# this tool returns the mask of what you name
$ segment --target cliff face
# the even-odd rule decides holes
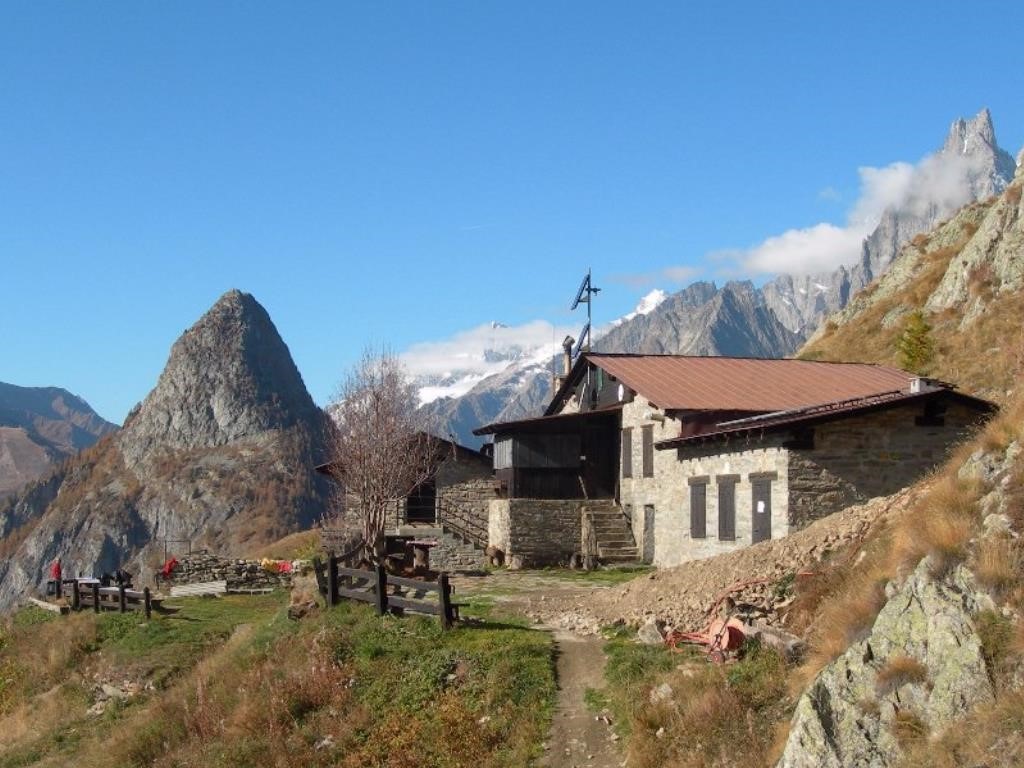
[[[323,511],[329,489],[312,468],[326,455],[327,418],[311,400],[288,351],[264,309],[251,296],[231,290],[174,344],[166,367],[153,391],[129,416],[123,429],[70,460],[48,480],[31,487],[0,511],[0,604],[3,609],[43,580],[50,561],[61,556],[67,573],[111,570],[124,565],[136,572],[156,567],[163,558],[165,542],[171,552],[184,548],[207,546],[228,555],[239,554],[311,524]]]

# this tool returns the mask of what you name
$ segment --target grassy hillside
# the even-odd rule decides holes
[[[511,624],[490,623],[442,632],[436,619],[379,617],[362,605],[344,605],[297,622],[288,619],[283,595],[183,600],[181,612],[144,621],[131,614],[57,616],[33,609],[17,612],[0,632],[0,767],[29,766],[264,766],[273,765],[334,766],[521,766],[536,756],[549,724],[554,690],[551,636]]]

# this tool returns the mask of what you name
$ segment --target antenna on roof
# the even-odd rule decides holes
[[[579,335],[579,340],[573,352],[573,358],[577,357],[582,351],[590,351],[590,335],[592,320],[592,296],[602,289],[593,286],[590,268],[583,279],[570,309],[574,310],[584,302],[587,306],[587,321]]]

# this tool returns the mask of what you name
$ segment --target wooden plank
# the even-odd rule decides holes
[[[388,598],[388,606],[400,608],[413,612],[432,615],[442,615],[442,607],[436,603],[404,598],[391,595]]]
[[[402,577],[388,575],[387,580],[387,584],[423,591],[440,591],[440,585],[436,582],[430,582]]]
[[[345,597],[349,599],[370,603],[377,603],[377,596],[374,591],[356,590],[338,588],[337,593],[338,597]]]
[[[66,606],[62,606],[46,602],[29,596],[28,601],[37,607],[54,613],[63,614],[67,613],[70,609]]]
[[[371,581],[374,577],[374,571],[366,569],[354,569],[339,566],[337,569],[339,575],[357,579]]]
[[[183,585],[176,585],[171,587],[171,597],[179,597],[209,595],[227,594],[227,583],[225,579],[219,581],[205,582]]]

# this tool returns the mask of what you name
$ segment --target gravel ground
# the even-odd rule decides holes
[[[790,536],[753,545],[731,553],[654,572],[614,588],[520,596],[519,607],[536,621],[582,634],[595,634],[601,627],[622,622],[636,627],[653,617],[671,626],[692,631],[703,630],[719,597],[724,591],[740,582],[764,579],[770,583],[751,586],[731,594],[742,615],[771,624],[780,622],[779,611],[791,602],[774,584],[799,572],[813,572],[831,553],[852,552],[872,528],[879,527],[906,508],[924,487],[919,485],[889,497],[880,497],[825,518]]]

